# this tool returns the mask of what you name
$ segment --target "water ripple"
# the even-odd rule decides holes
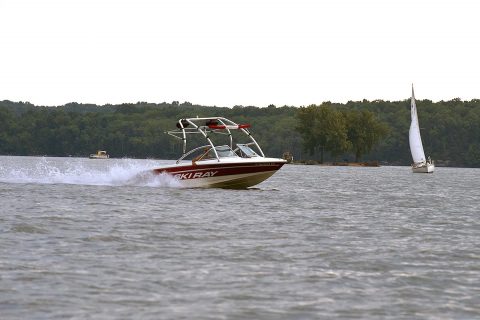
[[[479,199],[480,169],[439,168],[433,175],[413,175],[407,167],[360,168],[308,166],[287,166],[256,188],[248,190],[184,190],[165,183],[152,184],[147,180],[130,179],[156,161],[90,162],[84,159],[2,157],[0,167],[1,216],[0,223],[0,303],[3,319],[109,319],[130,318],[153,319],[276,319],[480,319],[478,304],[480,276]]]

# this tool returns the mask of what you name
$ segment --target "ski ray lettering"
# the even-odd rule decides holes
[[[199,172],[193,173],[193,172],[177,174],[174,176],[176,179],[183,180],[193,179],[202,178],[206,178],[215,176],[218,172],[219,171],[209,171],[205,172]]]

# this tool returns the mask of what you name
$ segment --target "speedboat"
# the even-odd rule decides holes
[[[181,118],[176,125],[177,129],[165,132],[175,138],[182,140],[183,146],[183,153],[174,165],[153,169],[155,174],[167,174],[176,178],[182,186],[196,188],[217,188],[244,189],[258,184],[270,177],[287,162],[283,159],[266,157],[258,144],[248,129],[250,124],[238,124],[223,117],[216,117],[200,118]],[[187,150],[187,137],[191,140],[206,141],[206,144]]]

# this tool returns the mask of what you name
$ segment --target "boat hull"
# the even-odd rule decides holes
[[[182,186],[190,188],[215,188],[244,189],[249,188],[262,182],[270,177],[284,165],[286,161],[281,159],[267,160],[268,161],[254,162],[250,161],[246,162],[223,162],[211,161],[201,164],[197,164],[179,165],[154,169],[154,174],[169,174],[178,180]]]
[[[416,165],[418,166],[412,165],[412,172],[415,173],[433,173],[435,168],[434,164],[430,163],[425,163],[427,164]]]

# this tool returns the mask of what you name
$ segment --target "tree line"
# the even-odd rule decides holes
[[[363,155],[369,153],[388,133],[388,126],[377,118],[373,112],[366,110],[337,110],[332,108],[330,104],[323,104],[319,106],[313,105],[306,108],[302,107],[298,110],[297,115],[299,122],[296,130],[302,135],[304,148],[313,154],[319,151],[320,155],[320,162],[323,162],[325,150],[336,160],[336,158],[347,153],[353,153],[355,162],[358,162]]]
[[[224,116],[238,123],[249,123],[253,134],[268,156],[281,157],[284,152],[290,151],[296,160],[314,159],[320,161],[334,161],[338,160],[359,161],[377,160],[384,164],[409,165],[411,160],[408,142],[408,131],[410,123],[410,99],[399,101],[350,101],[343,104],[326,102],[305,107],[284,106],[279,108],[273,105],[261,108],[252,106],[235,106],[231,108],[195,105],[188,102],[156,103],[141,102],[130,104],[102,105],[70,103],[62,106],[36,106],[26,102],[0,101],[0,155],[26,155],[73,156],[84,157],[99,150],[107,150],[112,157],[175,159],[181,154],[181,143],[164,132],[173,129],[179,118],[192,117]],[[416,100],[422,137],[425,151],[441,165],[480,167],[480,100],[463,101],[459,99],[435,102],[428,100]]]

